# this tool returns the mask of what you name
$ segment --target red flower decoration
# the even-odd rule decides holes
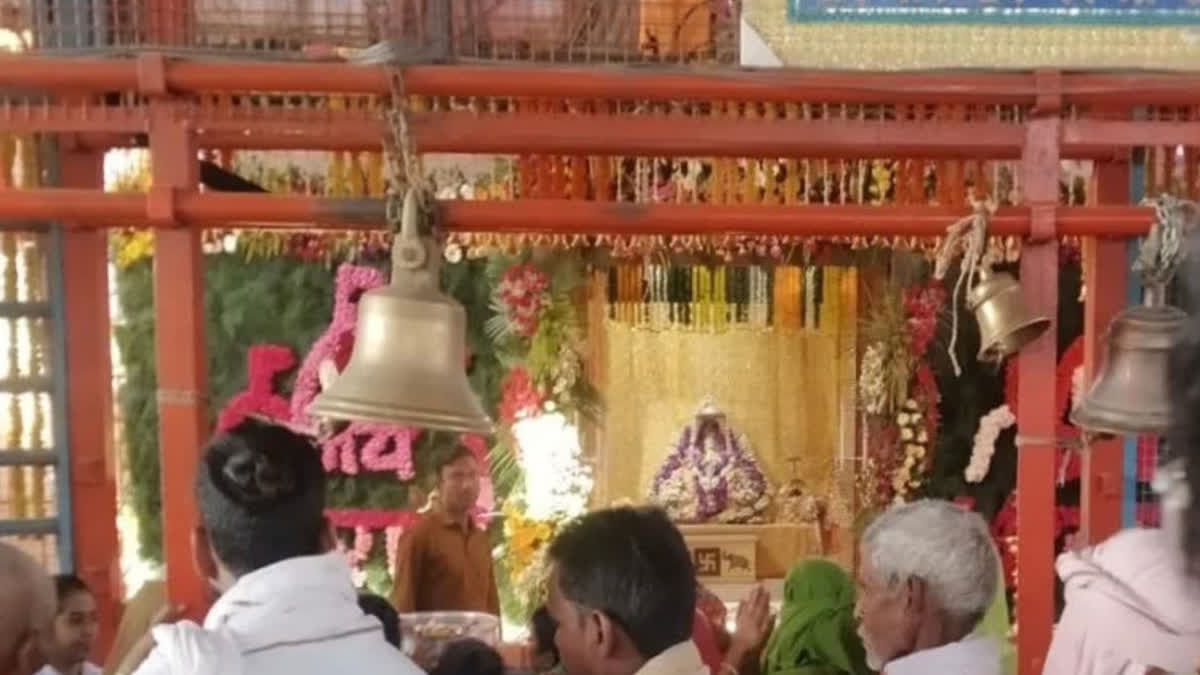
[[[524,337],[531,337],[537,330],[539,313],[545,301],[546,292],[549,287],[549,281],[545,274],[532,264],[515,264],[505,270],[496,289],[497,298],[513,331]]]
[[[541,409],[543,402],[535,387],[528,371],[524,368],[518,366],[509,371],[505,376],[501,384],[501,399],[499,405],[499,415],[501,423],[506,426],[511,424],[519,417],[535,413]]]
[[[290,418],[290,402],[275,392],[275,377],[295,366],[295,356],[288,346],[269,344],[261,344],[250,347],[247,354],[247,388],[232,398],[221,411],[218,418],[217,429],[221,431],[230,429],[252,414],[260,415],[282,423]]]

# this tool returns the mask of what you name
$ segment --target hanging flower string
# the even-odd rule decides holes
[[[961,254],[961,268],[952,293],[953,309],[951,335],[948,352],[955,375],[961,375],[961,368],[956,351],[958,332],[958,315],[957,304],[971,286],[975,283],[983,265],[990,264],[984,257],[987,249],[987,227],[991,216],[995,211],[995,203],[988,201],[972,201],[973,213],[949,226],[942,244],[937,253],[934,278],[938,280],[944,279],[955,256]]]
[[[968,465],[964,471],[964,478],[967,482],[976,484],[982,482],[989,471],[997,439],[1002,432],[1016,424],[1016,418],[1009,406],[1005,404],[994,409],[981,418],[978,429],[974,437],[972,453]]]

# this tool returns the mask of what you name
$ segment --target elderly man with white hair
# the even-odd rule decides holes
[[[37,645],[50,629],[55,613],[55,593],[49,578],[32,558],[13,546],[0,542],[0,675],[31,675],[40,668],[42,659]]]
[[[998,560],[986,527],[981,517],[945,501],[925,500],[892,507],[867,528],[861,542],[856,615],[870,667],[887,675],[1002,675],[1002,657],[993,639],[972,634],[996,593],[998,578]]]

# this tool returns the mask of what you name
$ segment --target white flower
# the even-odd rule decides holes
[[[903,427],[900,431],[900,441],[909,441],[913,440],[915,435],[912,429],[908,427]]]

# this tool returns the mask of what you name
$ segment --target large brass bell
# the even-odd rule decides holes
[[[1008,273],[994,273],[986,263],[980,268],[979,281],[970,291],[967,298],[967,307],[974,312],[980,333],[980,350],[977,358],[984,362],[998,362],[1009,356],[1018,352],[1045,332],[1051,323],[1049,319],[1032,314],[1025,303],[1019,283]]]
[[[316,417],[414,426],[460,432],[491,432],[492,424],[466,379],[465,309],[438,289],[439,252],[431,238],[418,235],[418,206],[415,191],[410,190],[403,201],[402,229],[393,240],[391,284],[368,292],[360,299],[355,345],[346,369],[310,404],[309,413]]]
[[[1165,289],[1160,286],[1147,289],[1143,305],[1127,309],[1113,319],[1106,332],[1104,358],[1093,383],[1081,402],[1071,411],[1070,419],[1073,424],[1090,433],[1119,435],[1158,434],[1167,428],[1169,413],[1169,402],[1167,388],[1168,356],[1176,333],[1186,318],[1184,311],[1164,304]]]

